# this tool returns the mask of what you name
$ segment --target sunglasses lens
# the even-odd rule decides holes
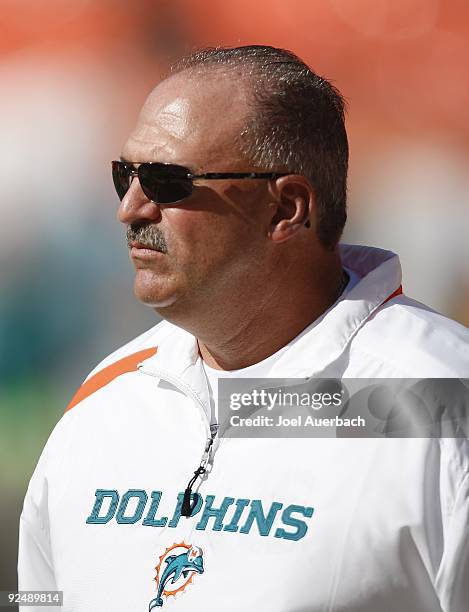
[[[121,200],[123,199],[130,186],[130,178],[132,169],[131,166],[123,162],[113,161],[112,164],[112,173],[114,185],[119,198]]]
[[[190,180],[182,180],[162,181],[159,183],[157,195],[158,198],[157,202],[162,203],[173,203],[184,199],[190,196],[192,192],[192,186]]]
[[[183,167],[155,164],[142,164],[139,169],[139,173],[140,183],[143,191],[148,198],[157,203],[166,204],[174,203],[184,199],[190,196],[192,192],[192,180],[185,178],[189,171]],[[176,177],[180,174],[181,178]]]

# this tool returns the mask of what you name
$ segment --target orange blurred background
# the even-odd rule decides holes
[[[155,315],[136,303],[132,295],[132,274],[121,229],[115,220],[117,204],[111,181],[109,161],[117,156],[147,93],[175,59],[198,46],[268,44],[293,50],[318,73],[332,80],[347,98],[349,106],[347,122],[351,151],[349,187],[349,222],[344,241],[376,245],[396,251],[402,258],[405,292],[467,325],[469,321],[469,214],[469,123],[466,116],[469,105],[469,3],[463,0],[238,0],[232,3],[219,0],[19,0],[0,0],[1,163],[0,318],[0,487],[0,537],[3,553],[0,559],[0,589],[15,589],[16,527],[25,488],[44,441],[68,399],[90,369],[106,354],[155,322]]]

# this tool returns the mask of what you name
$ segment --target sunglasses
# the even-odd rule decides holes
[[[267,173],[247,172],[242,173],[214,172],[202,174],[192,174],[189,168],[175,164],[152,162],[139,164],[127,161],[112,161],[112,172],[114,185],[120,201],[122,200],[130,187],[133,178],[138,177],[141,188],[147,198],[155,203],[164,204],[176,204],[187,198],[192,194],[194,186],[193,181],[197,179],[209,180],[232,179],[263,179],[272,180],[288,174],[271,172]]]

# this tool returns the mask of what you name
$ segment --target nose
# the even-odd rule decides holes
[[[130,186],[120,204],[117,215],[118,220],[124,224],[128,225],[137,222],[158,222],[161,218],[161,210],[159,205],[148,199],[142,190],[137,176],[132,181]]]

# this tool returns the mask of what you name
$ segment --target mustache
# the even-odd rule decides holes
[[[161,252],[165,254],[168,252],[167,243],[161,230],[156,225],[150,224],[139,224],[135,223],[128,226],[126,232],[126,237],[127,245],[129,248],[132,242],[137,242],[143,245]]]

